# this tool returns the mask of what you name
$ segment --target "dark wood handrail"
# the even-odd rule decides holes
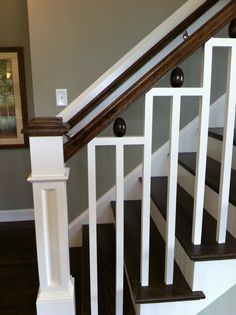
[[[97,116],[87,125],[81,130],[70,140],[64,145],[65,160],[67,160],[76,152],[96,136],[103,130],[123,111],[135,100],[140,96],[145,93],[159,80],[171,70],[193,53],[212,37],[224,26],[232,20],[236,15],[236,1],[232,0],[229,4],[206,23],[197,31],[189,37],[186,41],[181,44],[168,55],[159,63],[156,65],[111,104]]]
[[[174,39],[193,23],[207,11],[216,4],[220,0],[208,0],[204,3],[197,9],[185,19],[175,28],[149,50],[133,64],[116,79],[109,85],[99,94],[93,99],[82,109],[68,121],[71,128],[74,126],[86,116],[95,108],[105,99],[109,96],[122,84],[129,78],[134,74],[143,66],[156,55]]]

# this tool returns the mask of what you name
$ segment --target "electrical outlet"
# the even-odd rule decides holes
[[[59,106],[67,106],[68,104],[67,93],[67,89],[56,89],[56,105]]]

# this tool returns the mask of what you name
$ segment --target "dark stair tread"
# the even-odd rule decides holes
[[[166,285],[164,282],[164,271],[165,249],[165,245],[163,240],[152,220],[151,219],[150,232],[150,281],[149,286],[143,288],[140,284],[140,259],[141,215],[141,201],[125,201],[125,263],[134,297],[136,303],[144,303],[167,302],[201,299],[205,297],[203,293],[199,291],[195,292],[192,291],[185,280],[177,264],[175,264],[174,271],[174,285]],[[113,211],[115,211],[115,203],[112,202]]]
[[[193,211],[193,198],[182,187],[178,185],[177,190],[176,224],[176,236],[188,255],[193,260],[198,261],[205,260],[228,259],[236,258],[236,239],[227,232],[226,243],[224,244],[218,244],[216,241],[216,220],[204,209],[202,237],[202,244],[197,246],[192,244],[191,239]],[[164,218],[166,218],[167,198],[167,177],[153,177],[151,180],[151,195],[154,202]]]
[[[69,251],[70,257],[70,268],[71,274],[74,279],[75,283],[75,296],[76,310],[76,314],[82,314],[82,293],[81,295],[82,289],[82,248],[80,247],[71,247]]]
[[[206,174],[206,184],[216,192],[219,193],[220,179],[220,175],[221,163],[209,157],[207,157]],[[196,162],[196,153],[190,152],[186,153],[179,153],[179,164],[182,166],[192,174],[195,176]],[[236,206],[236,171],[232,169],[231,172],[231,176],[230,193],[229,200],[232,204]]]
[[[99,224],[97,227],[98,258],[98,292],[99,314],[107,314],[111,315],[115,314],[115,247],[115,229],[114,224]],[[83,310],[82,314],[85,315],[91,314],[90,301],[90,288],[89,265],[89,227],[85,224],[83,227],[83,236],[82,261],[83,273],[82,304]],[[124,314],[131,315],[135,315],[135,314],[126,279],[124,276]]]
[[[223,139],[224,128],[220,127],[216,127],[218,128],[209,128],[208,136],[209,135],[211,137],[219,140],[222,141]],[[234,138],[233,145],[236,146],[236,129],[234,129]]]

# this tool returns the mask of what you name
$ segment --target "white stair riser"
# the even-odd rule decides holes
[[[192,301],[173,302],[137,305],[136,314],[144,315],[153,314],[181,315],[185,313],[189,315],[196,315],[236,283],[236,275],[234,271],[236,267],[236,259],[228,260],[195,262],[190,259],[177,239],[175,240],[175,259],[191,289],[195,291],[200,290],[204,292],[206,298],[202,300]],[[151,215],[154,222],[161,234],[165,241],[165,229],[166,223],[160,212],[152,201],[151,210]],[[215,277],[216,273],[219,277]],[[234,276],[232,278],[232,272]]]
[[[219,140],[211,137],[208,137],[208,156],[220,162],[221,162],[222,142],[222,141]],[[236,148],[234,145],[233,150],[232,167],[235,171],[236,169]]]
[[[212,189],[209,186],[205,185],[205,190],[204,207],[215,219],[217,218],[218,200],[218,194]],[[179,165],[178,172],[178,183],[192,196],[194,196],[194,186],[195,176],[194,176],[184,168],[183,167]],[[236,207],[230,203],[229,202],[228,218],[227,229],[235,238],[236,236]]]

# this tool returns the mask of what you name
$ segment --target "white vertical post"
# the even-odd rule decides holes
[[[192,229],[192,241],[194,245],[200,245],[201,243],[202,230],[203,214],[204,201],[205,181],[206,159],[207,153],[208,129],[209,119],[210,101],[211,85],[212,61],[212,47],[207,43],[205,44],[204,55],[202,84],[203,88],[203,96],[201,101],[199,105],[199,125],[198,142],[198,146],[196,164],[196,175],[195,179],[194,200],[193,220]]]
[[[88,145],[88,179],[89,211],[89,242],[90,264],[90,286],[91,308],[91,315],[98,315],[98,278],[97,255],[97,234],[96,211],[96,181],[95,146],[92,140]]]
[[[35,223],[37,247],[39,278],[40,286],[37,299],[37,315],[62,315],[66,314],[71,315],[75,315],[74,279],[70,276],[69,261],[68,225],[67,208],[67,201],[66,184],[69,174],[69,169],[65,168],[63,154],[63,136],[51,136],[30,136],[30,149],[32,173],[28,179],[33,185],[33,190],[35,217]],[[29,126],[29,135],[31,131]]]
[[[181,101],[181,96],[177,94],[173,96],[173,100],[171,106],[170,129],[170,147],[169,168],[168,187],[167,206],[166,229],[166,243],[165,266],[165,281],[167,285],[173,284],[174,264],[175,238],[176,212],[177,188],[177,180],[178,158],[179,136],[180,113]]]
[[[218,243],[225,243],[226,236],[227,222],[228,213],[229,197],[231,174],[232,155],[233,145],[234,124],[235,116],[236,94],[235,81],[236,83],[236,47],[235,45],[231,48],[229,48],[228,69],[227,92],[227,99],[225,115],[224,127],[224,131],[222,151],[221,167],[220,184],[218,208],[217,234],[216,238]]]
[[[124,149],[123,144],[117,144],[116,147],[116,315],[123,315],[123,298],[124,276]]]
[[[149,282],[149,263],[150,241],[150,203],[151,181],[151,166],[152,144],[152,132],[153,110],[153,96],[150,92],[145,95],[145,107],[144,130],[144,134],[145,142],[144,140],[143,159],[143,174],[142,197],[142,204],[141,227],[141,258],[140,256],[141,264],[140,277],[142,286],[148,286]]]

